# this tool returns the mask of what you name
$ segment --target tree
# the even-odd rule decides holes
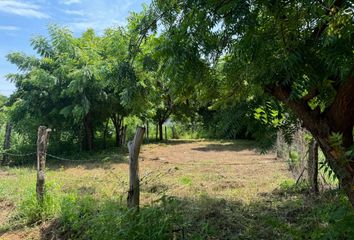
[[[353,8],[349,1],[339,0],[333,1],[266,1],[262,0],[248,1],[239,0],[233,1],[181,1],[170,1],[154,0],[144,22],[140,25],[141,31],[151,24],[159,23],[166,40],[163,44],[165,51],[166,61],[177,75],[194,75],[193,79],[186,77],[182,84],[189,86],[197,86],[202,80],[204,85],[209,84],[205,81],[216,78],[197,77],[215,67],[216,63],[222,59],[226,62],[224,85],[231,93],[244,92],[251,88],[260,89],[280,102],[298,117],[315,138],[324,153],[329,164],[336,174],[353,207],[354,205],[354,176],[353,143],[354,107],[354,75],[353,34],[354,26],[352,22]],[[226,94],[219,97],[224,99],[228,97]]]
[[[19,124],[32,131],[41,124],[51,127],[58,136],[59,141],[62,130],[67,130],[71,132],[76,132],[75,136],[82,136],[81,141],[83,149],[89,150],[93,149],[93,143],[95,131],[95,126],[102,121],[101,118],[104,104],[107,98],[103,87],[104,87],[99,70],[101,58],[98,53],[99,39],[92,30],[87,30],[80,38],[76,38],[66,29],[53,25],[49,27],[49,39],[39,36],[32,39],[32,45],[40,57],[27,56],[20,53],[12,53],[7,56],[8,60],[18,66],[20,72],[15,74],[10,74],[6,77],[15,83],[17,88],[16,92],[12,95],[10,100],[13,106],[12,117],[15,123]]]
[[[102,65],[103,73],[103,77],[108,98],[107,107],[107,118],[111,120],[115,129],[115,133],[116,137],[115,144],[118,147],[122,145],[122,137],[124,118],[132,111],[127,106],[130,98],[126,96],[126,86],[127,78],[131,77],[134,78],[134,72],[125,63],[128,53],[128,42],[125,30],[121,28],[113,29],[112,28],[106,30],[101,43],[102,54],[103,60]],[[130,74],[126,74],[129,70]]]

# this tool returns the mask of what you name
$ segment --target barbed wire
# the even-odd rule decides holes
[[[96,159],[73,159],[65,158],[54,155],[47,153],[46,154],[46,155],[55,159],[64,161],[75,162],[93,162],[98,160]]]
[[[37,152],[23,153],[11,153],[7,151],[0,151],[0,154],[5,155],[13,156],[18,157],[23,157],[37,154]]]
[[[71,159],[58,156],[48,153],[46,153],[46,155],[52,158],[64,161],[77,162],[93,162],[98,160],[96,159]],[[37,154],[37,150],[36,152],[22,153],[12,153],[8,151],[10,150],[1,151],[0,149],[0,154],[5,155],[16,157],[24,157],[28,156],[35,155]]]

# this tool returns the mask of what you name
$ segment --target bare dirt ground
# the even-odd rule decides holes
[[[161,145],[150,145],[144,146],[141,155],[141,170],[148,169],[152,171],[158,169],[161,173],[172,172],[173,178],[166,176],[161,179],[160,184],[167,184],[169,194],[181,196],[189,196],[193,194],[203,193],[217,197],[236,199],[242,200],[248,202],[257,197],[257,194],[271,191],[278,187],[280,183],[291,176],[287,169],[286,163],[277,159],[273,153],[263,155],[259,154],[253,146],[253,142],[247,141],[228,142],[212,141],[178,141],[171,144]],[[162,181],[165,177],[169,181]]]
[[[140,176],[142,180],[141,196],[143,204],[148,204],[165,194],[182,198],[194,199],[201,195],[205,195],[232,201],[236,200],[248,203],[254,200],[262,193],[269,193],[278,187],[280,183],[291,177],[284,162],[276,159],[273,153],[261,155],[254,148],[254,143],[250,141],[223,142],[219,141],[172,141],[167,144],[151,144],[143,145],[140,156]],[[76,191],[82,194],[94,195],[98,198],[121,195],[124,200],[127,189],[128,169],[127,159],[117,162],[76,164],[72,163],[55,164],[51,166],[50,161],[48,161],[47,181],[59,184],[64,192]],[[31,182],[35,182],[35,169],[17,170],[8,169],[0,172],[0,181],[11,181],[14,187],[13,192],[21,195],[22,186]],[[30,227],[14,230],[0,234],[0,239],[38,239],[41,226]],[[15,203],[0,198],[0,227],[16,208]]]

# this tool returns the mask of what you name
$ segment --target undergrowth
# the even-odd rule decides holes
[[[290,181],[285,181],[276,191],[264,195],[257,200],[249,204],[241,202],[214,198],[204,194],[189,198],[178,198],[162,196],[160,200],[141,207],[139,211],[127,208],[123,201],[123,197],[115,198],[102,198],[98,199],[90,195],[83,195],[73,192],[66,193],[62,191],[59,185],[53,182],[47,183],[45,199],[42,206],[38,204],[33,186],[27,188],[18,204],[17,211],[10,220],[13,228],[20,224],[37,224],[45,222],[50,223],[42,233],[42,239],[51,239],[55,236],[59,236],[59,239],[171,239],[354,239],[354,213],[344,195],[337,191],[327,191],[318,196],[310,195],[307,190],[305,185],[297,185]]]

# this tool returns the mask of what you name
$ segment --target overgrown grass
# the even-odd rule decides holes
[[[172,200],[167,197],[162,197],[159,201],[147,206],[143,207],[138,211],[135,209],[128,209],[122,201],[122,198],[105,198],[97,199],[90,195],[81,195],[73,192],[67,193],[63,192],[59,185],[54,183],[48,183],[46,186],[46,193],[42,205],[37,200],[34,187],[28,186],[23,193],[23,197],[18,201],[18,205],[16,211],[5,225],[0,228],[0,232],[4,232],[25,225],[29,226],[46,222],[51,223],[41,235],[51,238],[48,234],[54,234],[61,237],[59,239],[95,239],[99,240],[104,239],[170,239],[173,234],[173,230],[178,226],[174,223],[179,223],[177,209]]]
[[[64,232],[69,232],[70,238],[75,239],[139,239],[171,239],[172,234],[175,222],[178,222],[176,210],[173,206],[173,203],[166,198],[162,198],[159,202],[147,207],[142,207],[138,212],[134,209],[128,209],[119,201],[105,200],[98,203],[96,200],[90,197],[83,197],[71,196],[63,201],[61,215],[59,219],[62,225]]]
[[[60,185],[54,182],[47,183],[45,199],[43,205],[37,203],[34,186],[28,185],[21,194],[22,198],[17,202],[17,209],[8,223],[6,228],[2,227],[2,232],[23,224],[36,224],[49,221],[50,223],[42,233],[44,239],[49,239],[53,234],[63,239],[170,239],[174,238],[179,239],[354,239],[354,213],[346,198],[339,191],[327,191],[318,196],[309,195],[305,185],[296,185],[290,181],[286,181],[275,191],[265,195],[247,205],[241,201],[233,201],[216,198],[203,194],[188,198],[169,197],[164,195],[157,201],[142,207],[139,212],[127,208],[123,196],[97,198],[88,194],[81,195],[77,192],[64,192]]]

